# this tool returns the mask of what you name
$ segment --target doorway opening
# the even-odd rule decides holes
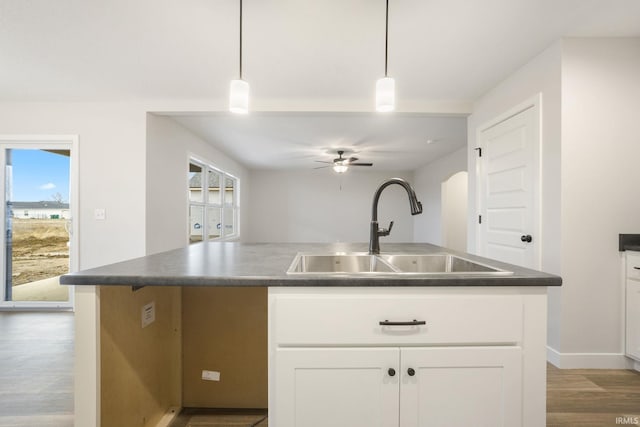
[[[75,152],[75,140],[21,140],[0,138],[0,179],[2,191],[2,223],[0,277],[2,281],[0,293],[0,308],[27,309],[73,309],[73,293],[71,287],[60,285],[59,276],[74,270],[77,263],[74,227],[73,184]]]

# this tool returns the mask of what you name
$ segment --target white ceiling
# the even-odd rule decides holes
[[[224,105],[230,80],[238,75],[238,0],[0,0],[0,101],[120,101],[157,99],[162,101],[185,100]],[[567,36],[640,36],[640,0],[390,0],[389,33],[389,75],[396,79],[399,110],[415,102],[470,103],[558,39]],[[251,84],[251,102],[255,105],[304,105],[309,99],[338,106],[345,100],[373,107],[375,80],[384,74],[384,0],[244,0],[244,78]],[[335,123],[327,123],[328,116],[270,117],[253,113],[241,123],[235,118],[214,116],[210,124],[202,117],[182,117],[180,121],[253,168],[308,166],[287,160],[298,156],[306,161],[330,148],[355,148],[363,161],[372,161],[381,169],[415,165],[418,160],[411,152],[420,152],[420,163],[462,145],[459,127],[454,130],[456,119],[348,116],[352,124],[333,116]],[[443,138],[442,142],[425,147],[425,138]],[[407,119],[412,126],[402,126]]]
[[[124,100],[137,98],[186,99],[227,98],[229,80],[238,76],[238,0],[0,0],[0,100]],[[389,74],[397,79],[399,107],[405,99],[474,100],[561,36],[640,36],[640,0],[390,0],[389,35]],[[384,74],[384,0],[244,0],[244,77],[251,83],[252,99],[370,99],[372,105],[374,81]]]
[[[372,113],[255,113],[250,116],[235,116],[228,114],[202,114],[172,116],[175,120],[241,163],[252,169],[311,169],[324,165],[315,161],[331,161],[337,157],[337,150],[345,150],[345,157],[355,156],[362,162],[375,163],[371,168],[359,167],[352,170],[413,170],[464,146],[466,142],[466,117],[437,117],[420,114],[405,114],[383,115]]]

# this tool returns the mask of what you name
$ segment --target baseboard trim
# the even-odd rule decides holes
[[[181,408],[179,407],[170,407],[160,420],[156,425],[156,427],[168,427],[179,414],[181,412]]]
[[[563,369],[633,369],[634,364],[632,360],[621,353],[561,353],[547,345],[547,360],[556,367]]]

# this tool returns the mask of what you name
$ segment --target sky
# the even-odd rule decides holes
[[[13,194],[12,201],[53,201],[57,192],[61,195],[63,202],[69,202],[69,157],[40,150],[24,149],[11,149],[12,165]]]

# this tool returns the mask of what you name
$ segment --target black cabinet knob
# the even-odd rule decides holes
[[[415,374],[415,370],[412,368],[408,368],[407,372],[409,376],[414,376]]]
[[[530,243],[532,240],[532,236],[530,235],[522,235],[521,237],[521,241],[524,242]]]
[[[388,375],[392,377],[395,376],[396,372],[395,369],[391,368],[389,368],[388,371]]]

